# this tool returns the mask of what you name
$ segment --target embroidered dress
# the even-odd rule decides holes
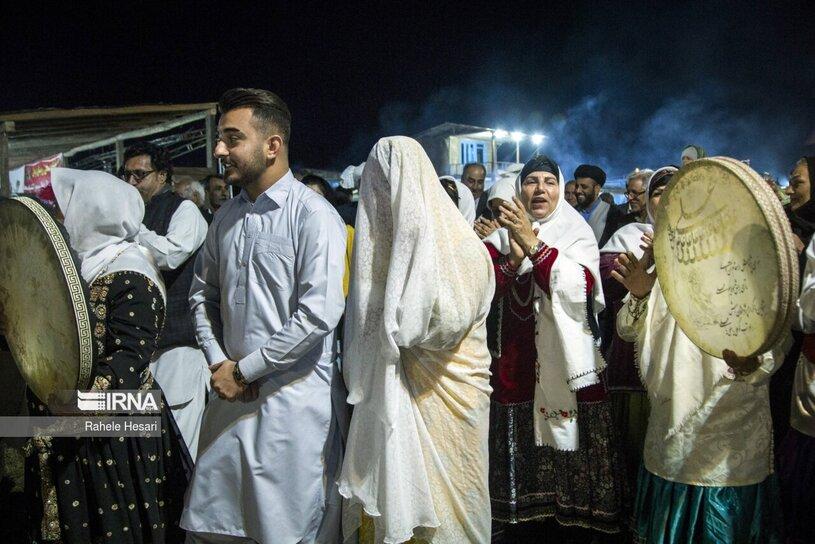
[[[31,541],[85,544],[101,542],[122,543],[168,543],[183,542],[184,534],[178,527],[191,461],[172,417],[162,398],[160,435],[150,437],[88,438],[54,438],[35,439],[27,446],[26,483]],[[148,364],[164,319],[164,303],[159,287],[144,275],[130,271],[119,271],[99,277],[90,287],[90,301],[96,322],[93,333],[97,356],[97,372],[94,382],[94,390],[121,389],[160,390],[149,371]],[[47,407],[29,391],[29,414],[47,415]]]
[[[535,444],[533,399],[536,380],[535,319],[533,307],[533,281],[548,289],[549,275],[558,253],[554,248],[541,249],[534,259],[532,273],[518,275],[494,247],[487,244],[495,266],[496,292],[490,318],[490,346],[493,353],[492,374],[493,393],[490,416],[490,490],[493,520],[512,524],[554,518],[560,525],[581,527],[616,533],[619,529],[621,490],[619,458],[611,434],[611,411],[603,382],[577,390],[577,412],[580,416],[578,451],[565,451]],[[573,418],[576,414],[559,409],[543,414],[545,418]],[[590,293],[593,277],[584,271]]]

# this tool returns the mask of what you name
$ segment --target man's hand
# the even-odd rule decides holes
[[[236,382],[233,375],[234,366],[238,363],[228,359],[214,365],[210,366],[211,375],[211,387],[217,393],[220,398],[233,402],[237,399],[246,402],[257,399],[258,394],[257,382],[244,386]]]
[[[611,271],[611,276],[620,283],[636,298],[641,299],[648,295],[655,284],[656,278],[656,272],[649,273],[647,270],[652,259],[652,249],[648,248],[643,255],[641,259],[638,259],[630,252],[620,255],[615,261],[616,270]]]
[[[738,376],[745,376],[754,372],[760,365],[760,359],[756,356],[750,357],[750,358],[737,356],[734,351],[725,349],[723,352],[722,357],[726,363],[733,371]]]

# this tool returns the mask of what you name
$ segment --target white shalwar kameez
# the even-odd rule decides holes
[[[260,383],[259,398],[251,402],[228,402],[212,394],[204,414],[197,460],[180,525],[189,531],[248,538],[263,544],[327,543],[339,542],[340,503],[335,478],[341,463],[341,443],[336,414],[332,407],[332,386],[340,385],[334,362],[334,330],[344,310],[343,282],[346,230],[338,214],[324,198],[298,182],[289,171],[253,203],[244,193],[224,204],[215,218],[197,262],[190,298],[196,321],[196,334],[211,366],[228,358],[238,362],[246,380]]]

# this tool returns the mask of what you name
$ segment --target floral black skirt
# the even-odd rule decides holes
[[[515,523],[553,518],[563,526],[576,526],[614,534],[621,531],[623,487],[625,483],[625,472],[620,459],[614,438],[610,402],[578,403],[580,450],[573,452],[559,451],[547,446],[535,446],[533,424],[533,402],[507,405],[492,402],[490,417],[490,490],[493,519],[500,522]]]
[[[185,535],[178,525],[183,507],[183,499],[191,472],[192,463],[177,427],[162,397],[161,434],[153,437],[83,438],[66,438],[34,439],[27,448],[25,494],[28,499],[28,526],[31,542],[94,543],[183,543]],[[34,398],[29,404],[30,413],[36,413],[41,407]]]

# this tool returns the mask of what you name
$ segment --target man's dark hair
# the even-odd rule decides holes
[[[335,204],[335,196],[334,191],[330,184],[323,178],[315,174],[306,174],[301,181],[304,185],[319,185],[323,192],[325,198],[333,205]]]
[[[482,169],[486,177],[487,170],[486,172],[486,168],[484,164],[475,162],[473,162],[465,164],[462,170],[462,178],[469,168],[472,168],[477,167]]]
[[[459,198],[458,189],[455,181],[445,177],[446,178],[440,178],[439,180],[443,188],[448,195],[456,206],[458,206],[460,197]]]
[[[209,190],[209,186],[212,179],[218,179],[223,181],[224,177],[218,174],[211,174],[200,180],[200,182],[203,186],[205,190]]]
[[[165,149],[149,141],[137,141],[129,146],[125,151],[124,156],[122,170],[124,169],[124,164],[133,157],[144,155],[148,155],[151,159],[152,167],[158,172],[162,172],[166,173],[166,183],[172,183],[173,170],[172,161],[169,152]]]
[[[352,192],[350,189],[346,189],[342,187],[337,187],[334,191],[335,202],[335,206],[339,206],[349,204],[352,202]]]
[[[268,133],[277,131],[283,140],[284,144],[289,145],[291,130],[291,114],[289,109],[280,97],[270,91],[250,88],[234,88],[224,92],[219,101],[218,110],[222,115],[230,111],[241,108],[252,108],[253,120],[257,121],[257,126]]]

